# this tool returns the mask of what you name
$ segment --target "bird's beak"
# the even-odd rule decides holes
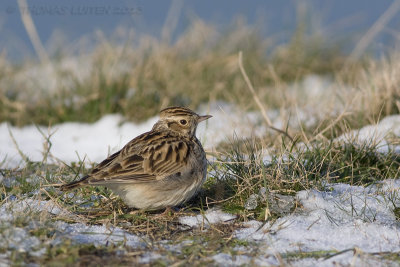
[[[200,116],[198,120],[198,122],[200,122],[208,119],[212,117],[211,115],[203,115],[205,116]]]

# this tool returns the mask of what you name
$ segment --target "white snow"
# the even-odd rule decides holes
[[[261,223],[253,221],[247,228],[240,229],[236,233],[236,238],[259,241],[264,245],[266,254],[283,253],[297,251],[341,251],[356,248],[363,252],[371,253],[388,252],[398,252],[400,247],[400,225],[393,212],[394,206],[400,205],[400,180],[387,180],[380,186],[375,185],[366,188],[341,184],[333,185],[325,192],[319,192],[314,190],[306,191],[301,191],[296,195],[304,208],[299,212],[279,219],[273,224],[268,223],[260,229]],[[353,254],[348,253],[346,257],[340,256],[342,263],[348,263]],[[339,261],[335,256],[332,260]]]
[[[54,201],[41,201],[30,198],[22,199],[13,198],[11,199],[7,199],[0,207],[0,228],[5,230],[0,232],[0,248],[5,248],[9,250],[15,250],[19,252],[26,252],[35,257],[38,257],[46,253],[46,248],[43,248],[39,238],[30,234],[30,230],[36,227],[35,222],[30,217],[32,213],[36,213],[43,212],[53,214],[61,214],[62,212],[58,207]],[[25,227],[16,227],[14,224],[15,220],[28,225]]]
[[[38,200],[30,198],[24,199],[17,199],[6,201],[0,208],[0,229],[6,229],[0,233],[0,248],[5,248],[22,252],[27,252],[32,256],[42,256],[47,250],[42,245],[39,238],[30,235],[30,230],[37,228],[41,223],[37,221],[31,216],[32,212],[40,213],[40,218],[43,219],[46,214],[51,215],[57,215],[72,216],[68,211],[60,209],[58,205],[52,201]],[[62,221],[56,221],[51,226],[57,231],[51,242],[52,245],[56,245],[66,238],[79,244],[93,244],[97,246],[103,245],[122,245],[134,248],[143,247],[147,244],[138,236],[127,232],[117,227],[102,225],[87,225],[80,223],[69,224]],[[27,227],[15,227],[13,222],[23,220]]]
[[[150,131],[157,118],[152,118],[144,123],[137,125],[130,123],[125,123],[120,125],[123,119],[121,115],[107,115],[95,123],[91,124],[83,123],[66,123],[55,125],[49,129],[42,127],[39,128],[46,136],[42,135],[36,126],[27,126],[20,128],[9,126],[5,123],[0,124],[0,147],[2,148],[0,152],[0,162],[6,159],[6,166],[11,167],[19,166],[22,162],[22,158],[19,154],[17,149],[9,133],[8,128],[9,127],[16,142],[23,154],[33,161],[40,161],[43,159],[44,145],[46,142],[46,137],[50,135],[51,148],[50,152],[53,157],[63,162],[69,163],[71,162],[85,159],[90,162],[99,162],[108,156],[108,154],[115,152],[121,148],[134,137],[146,131]]]
[[[230,214],[220,211],[222,210],[209,209],[203,214],[202,214],[195,216],[184,216],[179,218],[179,222],[184,225],[187,225],[191,227],[206,227],[212,224],[227,222],[234,220],[237,216]]]
[[[336,141],[343,142],[351,142],[362,145],[367,144],[376,147],[379,152],[386,153],[391,149],[393,149],[397,152],[400,152],[400,146],[395,146],[389,145],[388,139],[392,138],[393,136],[400,137],[400,115],[394,115],[383,118],[379,123],[373,125],[368,125],[358,130],[354,130],[344,134],[336,139]]]
[[[119,228],[111,226],[107,227],[106,225],[87,225],[80,223],[70,224],[60,221],[55,223],[58,232],[57,237],[53,242],[53,244],[57,244],[62,238],[66,238],[80,244],[93,244],[96,246],[103,246],[111,244],[118,245],[122,245],[134,248],[147,246],[143,239],[137,236],[138,235],[131,234]]]
[[[212,257],[215,262],[216,263],[222,266],[241,266],[248,265],[253,259],[253,265],[260,266],[271,266],[271,263],[267,264],[267,262],[261,262],[251,258],[250,256],[245,255],[241,255],[231,256],[230,254],[224,253],[220,253],[218,254],[217,254]]]
[[[200,107],[198,113],[202,115],[209,114],[213,116],[204,123],[200,123],[197,131],[197,135],[202,142],[205,148],[211,148],[223,141],[229,141],[235,136],[242,138],[254,136],[260,136],[265,134],[266,129],[265,124],[259,112],[244,112],[240,109],[232,105],[222,102],[216,102],[206,106]]]
[[[6,254],[0,254],[0,267],[6,267],[11,266],[11,262],[8,259],[8,255]]]
[[[40,246],[40,242],[39,238],[30,235],[28,229],[24,228],[16,227],[8,227],[1,233],[0,244],[0,248],[6,248],[12,250],[16,250],[19,252],[37,252],[34,254],[38,255],[39,248]]]
[[[55,215],[60,215],[58,214],[67,215],[68,212],[60,209],[58,205],[54,202],[50,200],[38,200],[30,198],[21,199],[21,200],[17,199],[9,201],[5,201],[0,207],[0,223],[2,222],[13,221],[17,217],[22,214],[26,215],[31,213],[38,212],[46,211],[48,213]]]

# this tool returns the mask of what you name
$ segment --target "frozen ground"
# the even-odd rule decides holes
[[[246,223],[248,227],[236,230],[236,237],[240,239],[254,240],[263,247],[264,252],[268,255],[298,251],[308,252],[315,251],[349,251],[327,260],[307,260],[304,265],[332,266],[333,262],[346,265],[353,261],[360,262],[359,256],[366,253],[400,252],[400,224],[394,213],[394,208],[400,205],[400,180],[388,180],[377,186],[366,187],[368,188],[347,185],[343,184],[329,185],[326,191],[320,192],[314,190],[308,191],[302,191],[297,194],[298,199],[304,208],[300,212],[279,219],[272,224],[263,225],[259,222],[253,221]],[[355,248],[360,255],[353,256]]]
[[[335,251],[340,253],[330,258],[308,256],[289,260],[297,266],[324,266],[347,265],[382,266],[389,264],[397,266],[395,262],[386,262],[375,255],[390,252],[400,253],[400,232],[399,215],[394,212],[400,205],[400,180],[392,179],[366,188],[341,184],[328,184],[323,192],[313,190],[297,192],[297,197],[302,207],[292,214],[283,217],[272,223],[265,224],[255,221],[249,221],[241,224],[235,232],[233,238],[249,241],[250,246],[239,246],[235,248],[239,254],[233,256],[228,253],[219,253],[213,256],[214,262],[221,265],[240,265],[244,264],[269,265],[278,265],[282,263],[281,255],[299,251],[307,253],[323,251]],[[54,158],[67,163],[85,158],[92,162],[98,162],[137,135],[150,129],[157,118],[151,118],[147,122],[137,125],[127,122],[119,115],[108,115],[94,124],[66,123],[54,126],[50,129],[40,127],[44,135],[51,135],[51,153]],[[17,198],[9,198],[0,203],[0,228],[5,230],[0,232],[0,265],[9,263],[7,259],[13,250],[25,251],[33,257],[42,255],[49,244],[43,244],[39,238],[30,233],[42,223],[39,218],[34,219],[25,227],[16,227],[14,221],[22,214],[33,214],[39,212],[48,216],[74,216],[50,201],[42,201],[34,194]],[[109,243],[135,248],[146,248],[148,241],[145,236],[136,235],[119,228],[106,225],[69,224],[62,221],[56,221],[51,224],[56,237],[50,241],[56,243],[66,239],[79,243],[99,245]],[[10,127],[4,122],[0,126],[0,160],[3,164],[2,168],[19,166],[22,160],[10,136],[9,129],[22,152],[32,160],[39,161],[43,158],[43,145],[46,139],[34,125],[21,128]],[[208,113],[206,107],[201,111],[215,116],[207,123],[201,126],[197,134],[209,149],[235,132],[241,136],[248,136],[259,133],[265,129],[261,126],[245,130],[237,126],[249,120],[256,126],[261,117],[256,113],[243,116],[232,116],[234,111],[231,106],[218,107],[214,105]],[[338,138],[353,141],[377,140],[381,152],[387,152],[389,148],[397,150],[399,148],[388,146],[388,140],[394,136],[400,136],[400,116],[389,116],[376,125],[371,125]],[[232,223],[236,217],[213,208],[200,215],[181,217],[179,221],[183,227],[203,227],[205,232],[209,226],[216,223]],[[153,250],[140,260],[145,263],[164,256]],[[186,243],[171,246],[166,241],[157,244],[167,250],[179,251]],[[12,183],[0,174],[0,185],[10,187]],[[257,258],[251,256],[253,250],[258,250]]]
[[[371,255],[390,252],[400,252],[400,224],[393,210],[400,205],[400,180],[388,180],[376,185],[365,188],[341,184],[327,185],[326,191],[322,192],[313,190],[298,192],[297,197],[303,207],[293,214],[280,218],[272,224],[267,222],[264,226],[260,221],[249,221],[242,224],[234,233],[234,238],[241,240],[252,241],[251,246],[240,246],[235,248],[240,256],[234,256],[224,253],[220,253],[213,256],[214,261],[222,265],[228,264],[233,265],[251,264],[264,265],[279,265],[280,261],[278,255],[284,255],[291,252],[298,252],[339,251],[338,255],[327,259],[307,257],[303,259],[293,260],[297,266],[330,266],[353,263],[366,266],[384,266],[384,261],[378,259]],[[13,227],[15,220],[19,219],[22,213],[30,216],[36,212],[41,212],[41,217],[64,213],[64,216],[72,216],[58,207],[52,201],[39,201],[32,197],[25,199],[15,199],[6,201],[0,208],[0,227],[7,230],[1,232],[0,247],[7,250],[6,254],[0,257],[0,267],[2,257],[7,257],[12,250],[29,253],[33,257],[38,257],[46,253],[45,247],[49,245],[55,245],[67,239],[80,244],[92,244],[96,246],[111,244],[137,249],[145,249],[149,243],[146,236],[135,235],[110,225],[86,225],[82,223],[69,224],[62,221],[56,221],[49,225],[42,225],[39,219],[30,221],[27,227]],[[205,230],[212,224],[219,223],[232,223],[236,217],[216,209],[211,209],[202,214],[195,216],[184,216],[179,220],[183,227],[200,227]],[[30,235],[31,230],[42,227],[50,227],[54,229],[54,238],[46,243],[41,243],[38,237]],[[185,241],[179,244],[171,245],[166,242],[159,242],[158,246],[166,250],[177,251],[186,245]],[[155,250],[141,260],[145,262],[150,262],[155,259],[165,257]],[[259,252],[256,258],[249,256],[255,248]]]

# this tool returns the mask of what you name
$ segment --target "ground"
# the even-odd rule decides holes
[[[332,266],[336,264],[398,265],[400,234],[398,221],[400,200],[399,195],[400,180],[395,180],[399,162],[396,152],[399,148],[392,140],[400,135],[400,116],[396,115],[385,118],[375,125],[369,125],[338,137],[334,140],[344,148],[350,144],[361,150],[352,152],[353,157],[366,157],[362,153],[373,153],[375,157],[389,157],[395,169],[375,173],[386,177],[372,177],[374,171],[367,171],[367,177],[353,175],[354,182],[335,182],[335,177],[342,176],[342,181],[346,181],[346,176],[336,169],[336,174],[323,174],[322,166],[316,167],[323,178],[311,187],[291,192],[272,188],[248,179],[253,190],[242,195],[237,192],[230,196],[235,202],[223,197],[217,201],[214,197],[225,192],[217,192],[214,187],[221,187],[223,191],[228,191],[229,186],[242,187],[240,179],[235,178],[235,169],[221,165],[221,157],[209,156],[209,178],[199,197],[167,214],[158,211],[148,212],[129,209],[107,189],[91,187],[64,193],[59,191],[54,184],[75,179],[87,171],[92,161],[96,162],[119,147],[108,148],[106,144],[124,143],[128,135],[135,135],[150,128],[156,118],[152,118],[142,124],[137,125],[128,122],[120,123],[122,116],[107,116],[92,124],[70,123],[56,125],[50,129],[28,126],[17,128],[4,123],[0,125],[0,137],[6,145],[3,150],[9,156],[4,160],[0,178],[2,186],[0,221],[2,264],[27,263],[50,264],[61,261],[67,263],[93,264],[104,263],[111,265],[129,263],[168,265],[172,264],[183,265],[190,263],[209,265],[261,265]],[[227,113],[224,109],[233,107],[227,105],[207,112],[214,115],[213,120],[198,132],[209,151],[225,138],[217,128],[224,128],[226,134],[237,129],[224,117]],[[266,177],[271,168],[282,172],[284,163],[294,173],[298,171],[293,165],[293,160],[284,155],[277,159],[267,151],[257,155],[265,169]],[[303,144],[299,143],[296,157],[303,162],[302,168],[307,168],[306,153],[322,153],[323,149],[319,147],[305,149]],[[243,121],[251,117],[255,120],[259,114],[251,113],[243,116]],[[360,172],[359,162],[352,160],[354,172]],[[370,157],[370,168],[382,168]],[[87,162],[76,163],[72,161],[79,156]],[[362,145],[372,140],[376,140],[368,149]],[[250,176],[262,182],[263,178],[254,173]],[[243,178],[252,170],[241,170]],[[331,164],[338,160],[332,155]],[[334,149],[330,147],[326,152],[332,153]],[[226,157],[235,158],[233,152]],[[355,180],[365,178],[361,183]],[[99,132],[106,133],[98,137]]]

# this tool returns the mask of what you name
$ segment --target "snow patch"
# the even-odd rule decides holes
[[[46,139],[39,131],[51,136],[50,140],[52,144],[50,152],[53,157],[66,163],[86,159],[87,162],[100,162],[110,154],[117,151],[133,138],[142,133],[151,130],[152,126],[156,121],[156,116],[141,124],[123,123],[123,117],[119,115],[108,115],[93,124],[83,123],[75,123],[71,122],[56,125],[49,129],[45,127],[39,127],[40,131],[34,126],[27,126],[20,128],[9,126],[5,123],[0,124],[0,145],[2,149],[0,152],[0,162],[6,159],[5,167],[14,167],[22,165],[22,159],[9,133],[8,126],[16,142],[23,153],[32,161],[41,161],[43,158],[43,149]]]
[[[393,212],[393,203],[400,204],[399,185],[399,180],[384,182],[380,185],[372,186],[366,188],[342,184],[332,185],[328,192],[319,192],[315,190],[298,192],[297,196],[304,208],[301,212],[282,217],[272,224],[268,223],[260,229],[260,222],[255,222],[247,228],[236,231],[236,238],[265,242],[269,253],[276,251],[282,253],[299,250],[305,251],[335,250],[340,251],[356,247],[365,252],[371,252],[398,251],[400,240],[399,222]]]
[[[0,233],[1,236],[0,241],[0,248],[6,248],[10,250],[15,250],[19,252],[27,252],[29,253],[34,252],[35,256],[39,256],[45,253],[45,251],[39,249],[41,243],[39,239],[35,236],[31,236],[27,229],[24,228],[14,227],[11,226],[6,229]]]
[[[6,222],[13,221],[17,218],[23,214],[25,215],[29,213],[36,212],[40,212],[45,211],[51,214],[56,215],[62,214],[65,215],[69,214],[69,212],[65,210],[61,210],[57,204],[51,200],[37,200],[29,198],[25,199],[17,199],[5,202],[4,204],[0,206],[0,222]]]
[[[184,216],[179,218],[179,222],[184,225],[187,225],[191,227],[198,227],[203,226],[207,227],[211,224],[226,222],[230,221],[236,218],[236,216],[234,215],[223,212],[221,210],[209,209],[211,210],[207,210],[204,214],[202,214],[195,216]]]
[[[104,246],[110,244],[119,245],[123,245],[128,246],[134,248],[143,247],[147,246],[143,239],[136,235],[128,233],[120,228],[110,226],[110,227],[103,225],[86,225],[81,223],[69,224],[58,220],[55,224],[58,233],[56,238],[53,242],[54,245],[60,242],[60,239],[66,238],[80,244],[93,244],[96,246]]]
[[[391,137],[391,135],[396,137],[400,137],[400,115],[394,115],[383,118],[379,123],[373,125],[369,125],[365,126],[358,130],[354,130],[344,134],[336,139],[336,141],[345,142],[349,143],[350,142],[358,144],[367,144],[372,145],[377,147],[378,152],[384,153],[388,153],[390,149],[394,149],[396,152],[400,152],[400,146],[391,146],[387,139]]]

